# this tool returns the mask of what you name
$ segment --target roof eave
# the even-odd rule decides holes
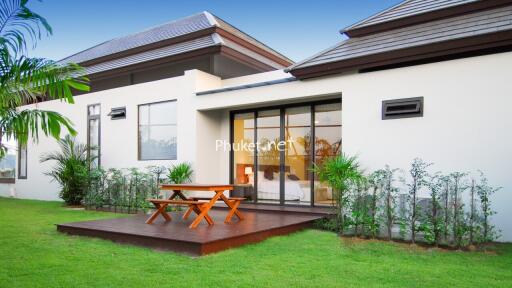
[[[335,74],[351,71],[357,71],[363,69],[367,69],[416,61],[432,59],[446,59],[453,58],[458,55],[464,55],[464,53],[475,53],[481,51],[491,51],[509,47],[512,51],[512,30],[505,31],[445,41],[419,46],[373,54],[332,62],[296,68],[289,71],[291,74],[299,79],[305,79]]]
[[[379,23],[371,25],[358,27],[361,24],[383,13],[401,5],[407,2],[407,1],[401,3],[373,16],[341,30],[340,33],[347,35],[349,37],[359,37],[391,30],[399,28],[423,23],[473,12],[489,9],[512,4],[512,0],[495,0],[491,1],[478,1],[449,7],[442,9],[427,12],[386,22]]]

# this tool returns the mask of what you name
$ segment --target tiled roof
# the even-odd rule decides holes
[[[390,8],[363,20],[344,29],[344,31],[347,31],[391,21],[427,13],[460,5],[467,4],[473,2],[482,1],[480,0],[406,0]]]
[[[214,27],[218,27],[223,29],[269,53],[293,63],[286,57],[224,21],[208,12],[203,12],[148,29],[144,31],[117,38],[107,41],[58,61],[62,63],[72,62],[77,63],[81,63],[103,57],[130,50],[136,48],[185,35]],[[174,49],[165,46],[165,48]],[[180,45],[182,47],[187,45]]]
[[[334,62],[339,62],[371,55],[403,49],[427,45],[452,40],[462,39],[467,37],[478,36],[501,31],[512,30],[512,6],[497,8],[440,20],[425,23],[360,37],[351,38],[340,43],[335,46],[296,64],[291,66],[286,70],[294,70],[312,66]]]
[[[96,73],[107,71],[123,67],[141,63],[154,60],[200,49],[217,45],[221,43],[211,35],[167,46],[151,50],[122,57],[92,65],[85,68],[86,74],[90,75]]]

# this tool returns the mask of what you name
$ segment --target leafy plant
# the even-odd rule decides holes
[[[468,173],[455,172],[450,174],[452,181],[453,186],[452,188],[453,210],[452,236],[452,241],[457,247],[461,247],[464,236],[468,230],[465,222],[464,215],[464,203],[462,202],[461,195],[468,187],[464,182],[464,178]]]
[[[417,198],[418,198],[418,193],[422,187],[426,185],[427,168],[432,165],[432,163],[428,163],[418,158],[415,158],[412,163],[409,172],[412,180],[407,185],[409,189],[409,200],[410,206],[409,221],[409,225],[411,233],[411,240],[414,244],[416,240],[417,224],[419,214]]]
[[[68,205],[80,205],[88,189],[89,183],[89,167],[94,158],[88,158],[88,151],[96,148],[76,142],[72,136],[67,135],[65,138],[59,140],[60,151],[44,154],[40,157],[40,162],[56,161],[56,166],[53,167],[52,171],[45,173],[55,181],[59,183],[61,187],[60,196]]]
[[[369,201],[369,210],[370,212],[368,224],[369,231],[372,238],[376,238],[378,236],[381,224],[381,219],[378,215],[381,209],[379,206],[379,199],[383,196],[379,196],[379,193],[384,195],[385,191],[384,188],[386,185],[386,170],[377,170],[368,176],[368,183],[371,190],[371,195]]]
[[[352,210],[350,222],[354,229],[354,234],[357,236],[366,236],[366,231],[368,230],[369,218],[369,213],[370,213],[367,193],[368,189],[368,181],[364,177],[354,185],[354,193],[351,210]]]
[[[497,231],[496,227],[490,223],[490,217],[496,213],[491,207],[491,200],[490,198],[493,194],[501,189],[501,187],[493,187],[489,185],[487,179],[481,171],[481,178],[480,183],[476,187],[477,194],[479,198],[481,207],[482,218],[481,222],[482,226],[482,234],[480,242],[487,242],[492,241],[498,238],[499,231]]]
[[[177,184],[181,184],[191,182],[193,173],[193,170],[191,164],[186,162],[175,165],[168,169],[168,178],[171,183]]]
[[[85,201],[86,206],[92,208],[97,208],[108,207],[113,208],[114,212],[125,212],[130,213],[149,208],[148,198],[159,198],[159,182],[152,171],[144,171],[136,168],[122,169],[115,169],[113,168],[106,170],[99,168],[91,171],[91,180]]]
[[[88,91],[87,78],[83,76],[83,69],[75,64],[57,64],[53,61],[39,58],[30,58],[25,55],[28,37],[34,43],[41,38],[42,33],[51,34],[52,30],[45,18],[30,10],[27,6],[28,0],[2,0],[0,4],[0,123],[0,129],[4,138],[0,138],[0,159],[5,156],[7,149],[2,140],[16,139],[21,145],[25,145],[30,137],[34,141],[38,141],[39,131],[56,139],[61,139],[61,128],[65,128],[72,136],[76,134],[69,119],[56,112],[36,109],[29,109],[17,110],[20,106],[37,102],[43,100],[59,99],[69,103],[73,103],[73,89],[81,91]]]
[[[442,233],[444,237],[443,237],[445,242],[448,242],[449,229],[450,221],[451,209],[450,200],[451,194],[450,196],[451,179],[450,175],[444,175],[439,177],[439,181],[441,181],[442,185],[442,192],[443,210],[444,214],[443,219]]]
[[[388,240],[392,240],[392,228],[394,224],[398,219],[396,211],[396,204],[397,198],[398,188],[394,186],[395,179],[394,175],[398,169],[391,169],[387,164],[385,169],[379,170],[378,174],[381,174],[381,178],[384,196],[384,223],[386,227]]]
[[[437,247],[440,243],[441,239],[441,235],[443,231],[443,220],[441,211],[442,207],[442,198],[441,196],[444,182],[442,176],[436,174],[429,177],[429,181],[427,182],[427,186],[429,190],[431,199],[430,210],[428,214],[427,219],[421,230],[423,231],[425,239],[430,243],[434,243]]]
[[[339,233],[343,234],[345,227],[345,212],[348,201],[348,194],[351,187],[352,187],[363,179],[363,173],[360,168],[356,157],[354,156],[350,157],[344,154],[343,154],[336,157],[327,159],[320,165],[314,165],[313,170],[318,176],[320,181],[327,182],[333,189],[333,193],[335,213],[336,228]]]

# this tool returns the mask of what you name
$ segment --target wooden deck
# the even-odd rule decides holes
[[[204,222],[194,229],[188,227],[193,219],[184,220],[180,219],[184,212],[170,212],[173,220],[167,223],[160,217],[152,224],[145,224],[148,215],[134,215],[122,218],[58,224],[56,229],[67,234],[96,237],[111,240],[115,242],[142,246],[162,250],[172,251],[195,255],[204,255],[251,243],[259,242],[273,236],[288,234],[311,226],[314,221],[326,216],[313,213],[288,213],[284,211],[255,210],[243,209],[245,220],[241,221],[235,220],[231,223],[227,224],[223,222],[227,210],[217,208],[210,211],[210,215],[215,221],[215,225],[209,226]]]

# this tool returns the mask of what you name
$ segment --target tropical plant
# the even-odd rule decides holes
[[[21,145],[25,145],[30,137],[34,141],[38,140],[40,130],[45,135],[60,140],[62,126],[72,135],[76,134],[71,121],[57,112],[34,109],[17,110],[20,106],[46,100],[58,99],[73,104],[73,90],[88,91],[87,78],[83,76],[83,69],[75,64],[58,64],[53,61],[40,58],[31,58],[26,56],[27,38],[35,44],[45,32],[48,36],[53,32],[45,18],[30,10],[27,6],[28,0],[1,0],[0,6],[0,132],[3,136],[0,140],[0,158],[6,155],[7,149],[2,140],[16,139]]]
[[[336,230],[342,235],[345,227],[345,210],[349,199],[347,197],[351,187],[352,187],[361,181],[364,177],[356,157],[354,156],[348,156],[343,154],[324,161],[322,164],[318,165],[315,164],[312,169],[318,176],[320,181],[325,182],[333,188],[335,215]]]
[[[193,173],[193,171],[192,167],[190,163],[185,162],[175,165],[174,165],[168,169],[168,175],[167,175],[170,182],[175,184],[179,184],[191,182]]]
[[[88,157],[88,151],[96,149],[87,145],[76,142],[72,136],[68,135],[64,138],[59,140],[60,151],[43,154],[40,159],[40,162],[54,161],[57,163],[50,172],[44,173],[51,177],[53,181],[57,182],[61,185],[60,197],[69,205],[79,205],[88,191],[90,171],[89,171],[91,162],[95,159],[94,156]]]

